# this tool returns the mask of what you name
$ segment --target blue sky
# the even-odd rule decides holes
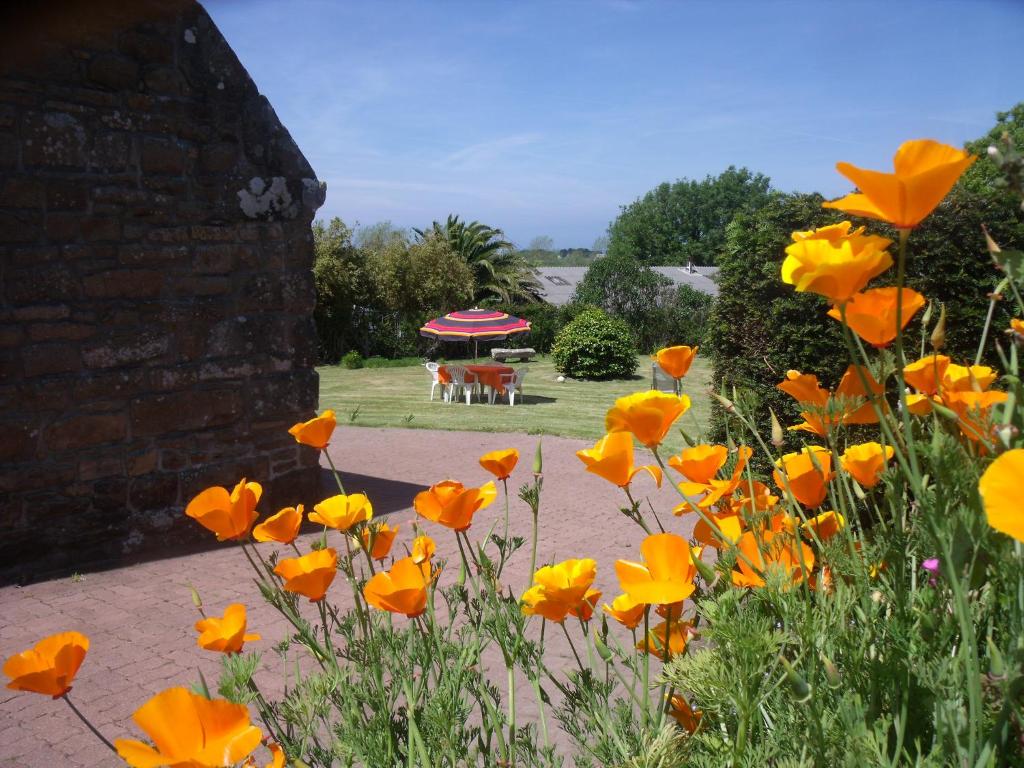
[[[334,2],[330,0],[206,0],[206,7],[329,190],[320,215],[368,224],[387,219],[399,226],[423,226],[452,212],[501,228],[522,247],[539,234],[552,237],[557,247],[590,246],[622,207],[662,181],[716,174],[732,163],[768,174],[777,188],[840,195],[849,187],[833,168],[837,159],[886,170],[900,141],[928,136],[957,145],[990,129],[996,113],[1023,99],[1019,52],[1024,33],[1024,2],[1015,0],[670,2],[610,0],[587,2]]]

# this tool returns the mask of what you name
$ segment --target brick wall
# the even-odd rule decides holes
[[[191,495],[210,484],[231,484],[243,476],[260,481],[268,493],[261,509],[307,499],[318,483],[317,454],[296,445],[285,429],[312,414],[318,401],[314,351],[311,220],[325,189],[202,7],[187,0],[116,2],[38,2],[34,10],[0,12],[0,580],[26,579],[139,557],[165,555],[207,536],[181,512]]]

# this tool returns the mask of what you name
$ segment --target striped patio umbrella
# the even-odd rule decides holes
[[[529,332],[531,326],[529,322],[503,312],[485,309],[475,308],[452,312],[430,321],[420,328],[420,335],[448,341],[474,341],[474,357],[477,356],[476,343],[480,340],[500,340],[512,335]]]

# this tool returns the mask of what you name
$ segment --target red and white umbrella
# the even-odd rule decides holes
[[[472,309],[452,312],[430,321],[420,328],[420,335],[450,341],[474,340],[474,358],[476,355],[476,343],[480,340],[501,340],[513,335],[527,333],[532,325],[527,321],[500,311],[474,308]]]

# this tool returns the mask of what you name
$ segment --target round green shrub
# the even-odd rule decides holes
[[[588,309],[581,313],[557,334],[552,350],[553,359],[557,370],[564,375],[574,378],[594,380],[631,377],[637,368],[636,344],[628,326],[624,321],[610,316],[599,309]]]
[[[364,363],[363,358],[357,350],[351,350],[341,357],[341,363],[343,367],[350,370],[364,368]]]

